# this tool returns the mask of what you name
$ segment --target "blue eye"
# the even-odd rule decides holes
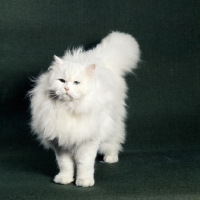
[[[76,85],[80,84],[80,82],[76,81],[72,82]]]

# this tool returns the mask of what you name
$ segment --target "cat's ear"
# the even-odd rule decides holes
[[[92,76],[96,67],[95,64],[92,64],[86,67],[86,73],[90,76]]]
[[[63,60],[55,55],[54,54],[54,59],[56,63],[62,65],[63,64]]]

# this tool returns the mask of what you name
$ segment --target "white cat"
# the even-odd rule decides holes
[[[97,152],[104,155],[103,160],[108,163],[113,163],[118,161],[118,154],[122,149],[121,144],[123,144],[125,139],[125,129],[124,122],[126,115],[125,102],[127,87],[124,79],[124,75],[136,67],[139,60],[140,53],[138,44],[134,38],[130,35],[118,32],[113,32],[106,37],[93,49],[85,52],[82,48],[75,49],[71,51],[67,51],[62,58],[54,56],[54,61],[47,72],[41,75],[36,81],[35,87],[30,91],[32,119],[31,124],[33,132],[37,134],[38,138],[45,147],[54,149],[60,171],[54,178],[54,182],[62,184],[66,184],[71,183],[74,179],[74,161],[77,167],[76,180],[76,185],[86,187],[94,185],[94,163]]]

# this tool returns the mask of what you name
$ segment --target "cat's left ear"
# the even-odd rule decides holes
[[[93,64],[86,67],[86,73],[90,76],[92,76],[96,67],[96,66],[97,65]]]
[[[54,54],[54,59],[56,63],[62,65],[63,64],[63,60],[55,55]]]

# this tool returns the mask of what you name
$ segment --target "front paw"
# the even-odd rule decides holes
[[[59,174],[57,175],[56,175],[53,181],[56,183],[63,184],[68,184],[74,181],[73,177],[69,177],[62,175],[64,174]]]
[[[82,179],[77,179],[76,182],[76,186],[89,187],[94,185],[94,179],[92,178],[80,178]]]

